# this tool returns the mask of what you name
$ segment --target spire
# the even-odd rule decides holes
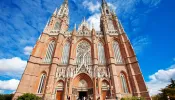
[[[56,15],[60,16],[64,16],[64,15],[68,16],[69,11],[68,4],[68,0],[64,0],[64,1],[60,8],[57,12],[58,14]]]
[[[111,12],[109,7],[106,1],[104,0],[102,0],[102,5],[101,6],[102,8],[100,9],[102,9],[101,13],[107,14],[107,15],[111,13],[109,12]]]
[[[74,25],[74,29],[76,29],[76,22]]]
[[[102,6],[108,5],[106,4],[108,3],[104,0],[102,0]]]
[[[74,29],[72,32],[72,35],[75,36],[76,34],[76,24],[75,22]]]
[[[64,0],[63,4],[66,5],[68,5],[68,0]]]
[[[102,0],[102,3],[106,3],[106,1],[104,0]]]
[[[57,8],[56,8],[53,14],[53,15],[57,15]]]
[[[94,23],[92,23],[92,29],[94,29]]]
[[[86,22],[85,16],[83,22]]]

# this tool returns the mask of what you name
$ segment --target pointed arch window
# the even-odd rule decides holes
[[[128,89],[126,79],[124,74],[122,73],[121,72],[120,77],[122,85],[122,86],[124,93],[128,93]]]
[[[44,72],[41,76],[39,85],[37,93],[42,93],[43,91],[45,81],[46,77],[46,74]]]
[[[122,64],[123,63],[121,54],[118,42],[116,41],[114,41],[113,44],[114,57],[117,64]]]
[[[86,41],[83,41],[79,43],[77,47],[76,54],[76,60],[77,58],[76,63],[78,64],[82,64],[80,65],[84,64],[88,65],[91,64],[92,60],[91,62],[92,58],[91,60],[91,48],[90,44]]]
[[[63,49],[61,61],[62,64],[68,64],[69,56],[70,47],[70,43],[68,42],[64,45]]]
[[[55,41],[51,41],[49,44],[49,45],[47,49],[46,55],[44,59],[44,63],[51,63],[53,53],[55,46]]]
[[[99,64],[106,64],[105,53],[103,44],[100,42],[98,44],[98,60]]]
[[[57,22],[55,24],[54,30],[56,30],[60,29],[60,24],[61,23]]]

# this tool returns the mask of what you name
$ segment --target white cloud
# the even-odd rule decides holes
[[[111,9],[115,11],[116,9],[116,5],[115,7],[112,3],[108,3],[108,6],[111,8],[113,8]]]
[[[89,20],[87,20],[90,25],[92,25],[93,23],[94,28],[96,31],[100,31],[100,18],[101,14],[100,13],[96,13],[94,14],[87,19]]]
[[[95,4],[93,4],[93,3],[86,0],[86,1],[83,2],[83,6],[88,8],[91,12],[99,11],[100,6],[101,6],[99,2],[98,2]]]
[[[17,87],[19,83],[19,80],[13,79],[9,80],[3,80],[5,81],[1,80],[0,81],[0,88],[2,91],[5,90],[16,90]]]
[[[165,70],[161,69],[162,70],[158,70],[158,72],[154,73],[154,74],[149,76],[150,80],[151,81],[146,82],[147,85],[150,93],[150,95],[154,95],[160,93],[161,88],[163,88],[167,86],[170,82],[171,77],[172,78],[175,79],[175,67],[171,67],[174,66],[175,66],[175,65],[171,65],[173,66],[170,66],[170,68]]]
[[[24,54],[26,55],[30,55],[33,49],[33,47],[31,46],[26,46],[24,49]]]
[[[160,0],[142,0],[142,1],[145,5],[156,6],[162,1]]]
[[[4,90],[0,90],[0,94],[3,94],[4,92]]]
[[[132,43],[134,50],[136,53],[137,54],[141,53],[144,49],[150,42],[149,38],[144,36],[138,36],[140,37],[136,37],[132,42]]]
[[[0,75],[4,75],[2,76],[6,75],[15,77],[15,75],[18,76],[19,75],[20,76],[24,70],[25,67],[27,63],[27,61],[25,61],[18,57],[14,57],[10,59],[7,59],[3,58],[5,59],[0,59]]]

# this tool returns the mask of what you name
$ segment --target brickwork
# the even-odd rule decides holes
[[[104,94],[108,98],[119,98],[130,96],[140,96],[144,97],[148,100],[151,100],[145,84],[136,56],[133,49],[131,44],[128,38],[115,14],[111,12],[105,0],[103,0],[101,12],[102,12],[100,23],[101,31],[99,32],[94,29],[90,30],[87,23],[84,19],[77,31],[76,28],[71,32],[68,31],[68,5],[67,0],[65,0],[63,4],[59,10],[57,8],[55,11],[37,42],[32,52],[29,60],[18,87],[13,98],[15,100],[19,96],[25,93],[33,93],[41,97],[45,100],[58,100],[58,98],[61,98],[61,100],[66,100],[67,96],[72,100],[76,100],[79,96],[82,91],[87,93],[87,97],[95,99],[100,98],[100,100],[104,100]],[[70,48],[67,52],[68,58],[68,63],[62,64],[63,48],[68,41],[70,44]],[[104,48],[105,64],[99,64],[98,54],[104,54],[97,47],[99,42],[103,43]],[[114,50],[114,40],[118,43],[117,54]],[[121,63],[116,62],[117,57],[122,57]],[[46,73],[46,79],[41,79],[42,73]],[[121,80],[121,74],[125,75],[125,80]],[[39,87],[42,87],[42,93],[38,93]],[[55,42],[54,46],[50,46],[51,41]],[[45,62],[45,58],[50,59],[50,62]],[[124,92],[124,88],[127,88],[127,93]],[[89,48],[83,45],[89,45]],[[58,22],[58,26],[54,25]],[[81,62],[76,62],[79,60]],[[63,95],[60,97],[57,96]],[[63,12],[60,11],[63,10]],[[112,21],[112,23],[109,22]]]

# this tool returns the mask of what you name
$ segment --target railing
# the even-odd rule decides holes
[[[116,30],[108,30],[108,33],[111,35],[118,35],[120,33]]]
[[[78,36],[91,36],[91,33],[88,31],[79,31],[77,35]]]

